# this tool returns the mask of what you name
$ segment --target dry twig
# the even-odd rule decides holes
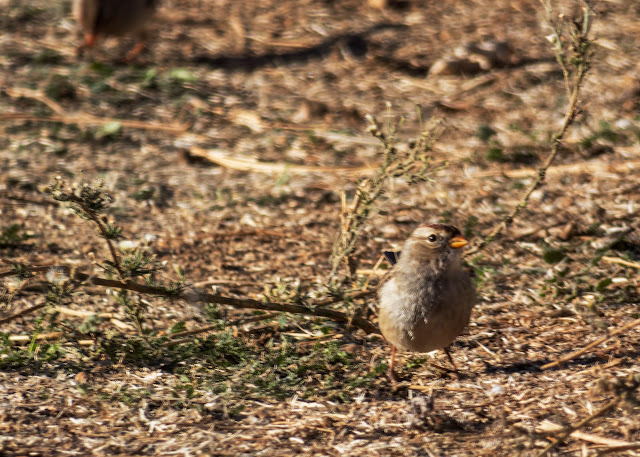
[[[546,18],[555,35],[555,54],[564,74],[566,87],[569,97],[569,104],[560,129],[553,135],[551,151],[543,164],[538,170],[538,175],[526,191],[519,204],[497,224],[483,240],[467,252],[467,256],[476,254],[497,237],[502,231],[508,227],[519,214],[522,209],[526,208],[531,196],[535,190],[542,186],[545,180],[547,171],[553,161],[557,155],[561,144],[568,129],[573,123],[580,110],[578,103],[583,82],[590,68],[590,46],[591,42],[588,37],[591,27],[592,11],[588,4],[583,5],[584,16],[581,24],[575,24],[576,29],[572,38],[572,50],[575,55],[576,64],[571,89],[569,82],[569,72],[565,58],[561,34],[557,26],[552,23],[551,16],[551,6],[547,1],[541,0],[546,11]]]
[[[606,256],[602,256],[601,260],[608,263],[612,263],[621,265],[633,268],[640,269],[640,264],[635,262],[629,261],[615,257]]]
[[[613,447],[628,446],[634,444],[624,441],[600,436],[588,433],[585,433],[578,430],[570,434],[571,437],[594,443]],[[561,431],[566,427],[545,419],[539,428],[541,432],[559,432]],[[535,431],[539,431],[537,427]]]
[[[243,309],[257,309],[328,318],[328,319],[354,326],[368,333],[379,333],[378,328],[366,319],[356,317],[337,311],[325,308],[328,304],[336,303],[352,296],[334,298],[318,302],[319,307],[312,303],[308,306],[286,303],[266,302],[250,299],[243,299],[228,297],[200,292],[181,292],[169,291],[165,288],[136,283],[130,280],[122,281],[90,276],[65,266],[50,267],[36,267],[23,266],[24,272],[37,273],[44,273],[53,268],[57,268],[64,272],[72,280],[79,283],[91,283],[97,286],[117,288],[145,294],[189,301],[197,301],[230,306]],[[353,297],[359,298],[375,292],[371,291],[353,293]],[[10,271],[0,273],[0,277],[12,276],[15,272]]]
[[[573,426],[567,428],[564,433],[557,438],[538,454],[535,457],[542,457],[564,441],[573,433],[586,425],[594,419],[605,414],[617,406],[623,398],[618,397],[613,400],[594,413]]]
[[[0,325],[5,324],[25,315],[29,314],[45,307],[48,304],[45,302],[25,309],[19,312],[1,319],[0,320]]]
[[[553,362],[548,363],[542,366],[541,369],[546,369],[554,367],[562,364],[568,361],[578,357],[594,347],[595,347],[613,337],[630,329],[640,325],[640,319],[637,319],[609,333],[605,336],[589,344],[583,348],[575,352]]]
[[[19,98],[21,97],[34,99],[46,105],[58,115],[52,116],[35,116],[27,114],[17,113],[0,113],[0,121],[5,120],[19,120],[45,122],[51,122],[89,126],[103,126],[109,124],[117,123],[124,127],[147,130],[164,131],[171,133],[182,134],[188,129],[187,125],[177,123],[165,124],[140,121],[98,117],[85,113],[81,113],[69,114],[65,112],[62,106],[44,95],[41,91],[24,88],[10,88],[5,90],[8,95],[14,98]]]

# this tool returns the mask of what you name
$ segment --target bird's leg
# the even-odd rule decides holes
[[[137,55],[144,49],[145,43],[150,36],[148,30],[141,30],[136,36],[137,41],[133,48],[126,55],[123,59],[122,58],[123,63],[128,63],[132,62]]]
[[[144,41],[138,41],[135,45],[132,50],[127,53],[123,60],[124,63],[130,63],[144,48]]]
[[[459,372],[458,371],[457,367],[454,361],[448,348],[449,347],[444,347],[443,350],[447,356],[449,360],[449,361],[453,367],[455,372]]]
[[[395,358],[397,349],[395,345],[392,345],[392,347],[389,366],[388,371],[388,375],[393,384],[397,384],[398,383],[398,379],[394,369],[395,365]]]
[[[460,374],[454,361],[452,357],[448,348],[448,347],[443,348],[443,349],[448,358],[451,365],[453,366],[454,370],[453,370],[456,375],[457,378],[460,379]]]
[[[92,33],[86,33],[84,36],[84,40],[78,47],[76,51],[77,57],[81,57],[86,49],[91,48],[95,45],[96,39],[96,35]]]

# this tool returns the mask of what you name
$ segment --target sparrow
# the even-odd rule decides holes
[[[475,289],[472,279],[462,266],[462,248],[469,243],[455,226],[440,224],[420,225],[405,242],[401,253],[385,252],[387,258],[393,266],[378,290],[379,313],[378,318],[380,330],[392,347],[389,369],[389,375],[392,381],[397,382],[394,366],[397,349],[419,352],[428,352],[443,348],[455,369],[455,365],[447,348],[469,323],[471,311],[476,301]]]
[[[73,11],[80,28],[84,35],[84,40],[77,50],[78,56],[82,55],[85,49],[94,47],[97,37],[111,36],[134,35],[138,41],[132,50],[123,58],[127,63],[143,50],[147,33],[145,27],[152,18],[159,4],[159,0],[74,0]]]

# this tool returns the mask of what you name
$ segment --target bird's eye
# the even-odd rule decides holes
[[[437,235],[433,234],[431,234],[427,239],[429,240],[427,241],[434,242],[438,239]]]

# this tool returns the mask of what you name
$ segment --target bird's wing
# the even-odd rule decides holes
[[[401,251],[383,251],[383,254],[391,266],[395,265],[399,259],[401,254]]]

